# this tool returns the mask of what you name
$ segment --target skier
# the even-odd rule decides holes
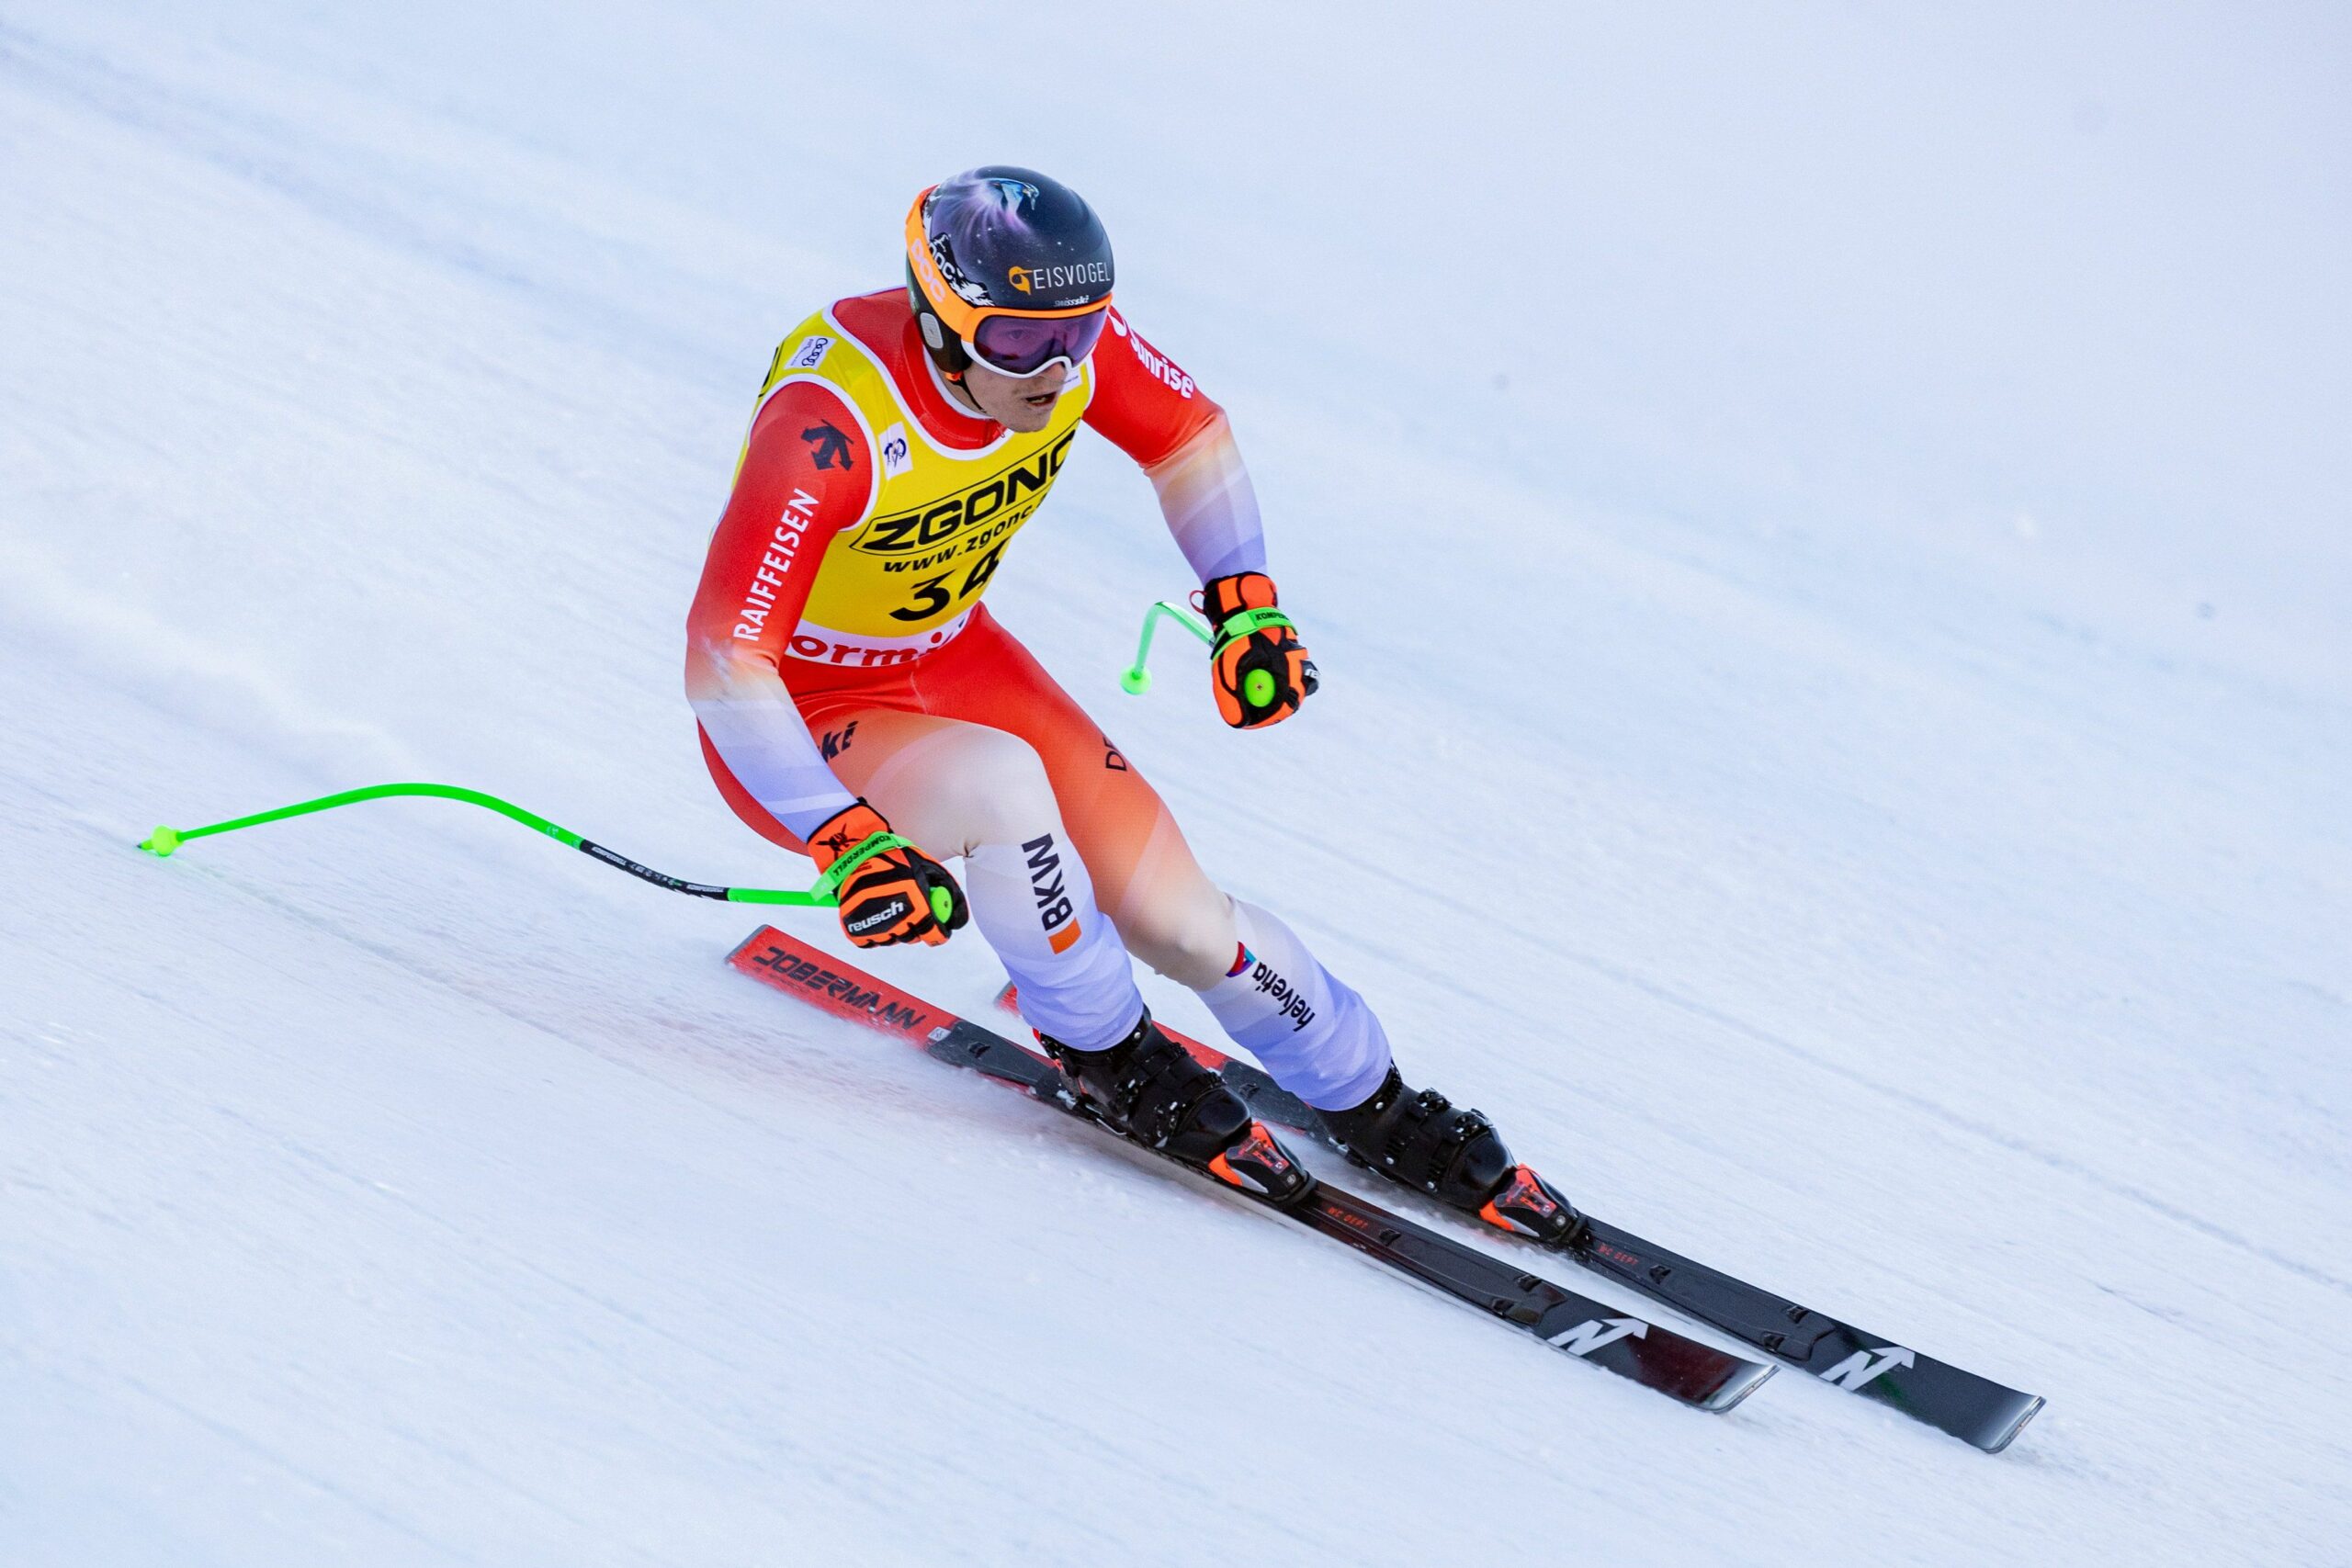
[[[1229,1036],[1321,1116],[1353,1160],[1494,1224],[1556,1242],[1579,1227],[1576,1211],[1510,1154],[1485,1116],[1406,1087],[1379,1020],[1276,916],[1219,891],[1198,866],[1164,804],[1131,761],[979,602],[1016,535],[1047,495],[1084,422],[1145,468],[1217,636],[1209,671],[1218,713],[1242,730],[1283,722],[1317,690],[1317,672],[1268,576],[1258,507],[1223,410],[1113,308],[1113,254],[1102,223],[1077,193],[1034,170],[978,167],[921,193],[906,217],[906,285],[835,301],[792,330],[774,354],[689,615],[686,684],[710,773],[728,803],[757,832],[831,870],[842,863],[839,918],[853,944],[939,943],[973,919],[1018,986],[1019,1009],[1043,1045],[1113,1126],[1230,1182],[1287,1198],[1308,1180],[1222,1079],[1154,1026],[1133,978],[1130,953],[1198,994]],[[963,886],[933,855],[963,858]]]

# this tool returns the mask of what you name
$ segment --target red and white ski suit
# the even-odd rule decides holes
[[[1205,877],[1166,807],[1132,761],[978,602],[1012,537],[1051,483],[1080,421],[1135,459],[1153,480],[1169,529],[1200,580],[1265,566],[1256,500],[1221,408],[1116,316],[1045,434],[1023,439],[958,406],[924,352],[903,290],[837,300],[779,346],[689,614],[686,682],[712,777],[737,815],[772,841],[797,852],[812,829],[862,795],[920,848],[943,858],[960,856],[975,921],[1018,984],[1023,1017],[1045,1034],[1086,1049],[1121,1039],[1141,1015],[1128,953],[1200,994],[1231,1037],[1308,1102],[1339,1110],[1367,1099],[1387,1072],[1389,1046],[1376,1018],[1271,913],[1228,897]]]

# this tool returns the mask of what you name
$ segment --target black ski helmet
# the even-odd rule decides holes
[[[909,213],[907,283],[911,305],[927,350],[944,374],[959,377],[971,362],[959,329],[978,310],[1057,313],[1106,302],[1114,281],[1109,236],[1088,203],[1069,186],[1035,171],[1012,165],[987,165],[964,172],[920,195]]]

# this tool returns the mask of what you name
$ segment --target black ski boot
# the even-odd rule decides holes
[[[1216,1073],[1163,1033],[1146,1012],[1131,1034],[1106,1049],[1089,1051],[1068,1046],[1041,1033],[1036,1036],[1097,1116],[1113,1130],[1237,1187],[1285,1204],[1306,1196],[1314,1181]]]
[[[1477,1111],[1456,1109],[1436,1090],[1408,1090],[1393,1063],[1383,1084],[1366,1101],[1351,1110],[1318,1113],[1349,1159],[1501,1228],[1555,1247],[1570,1247],[1581,1239],[1585,1227],[1581,1214],[1528,1167],[1516,1162],[1486,1117]]]

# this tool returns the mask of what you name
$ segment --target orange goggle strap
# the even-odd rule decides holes
[[[936,186],[919,194],[909,212],[906,224],[907,258],[926,301],[946,327],[968,344],[978,323],[989,316],[1001,314],[1048,319],[1080,317],[1106,307],[1114,297],[1109,292],[1083,306],[1047,310],[1030,310],[1014,307],[976,306],[966,300],[947,285],[932,253],[922,212]]]

